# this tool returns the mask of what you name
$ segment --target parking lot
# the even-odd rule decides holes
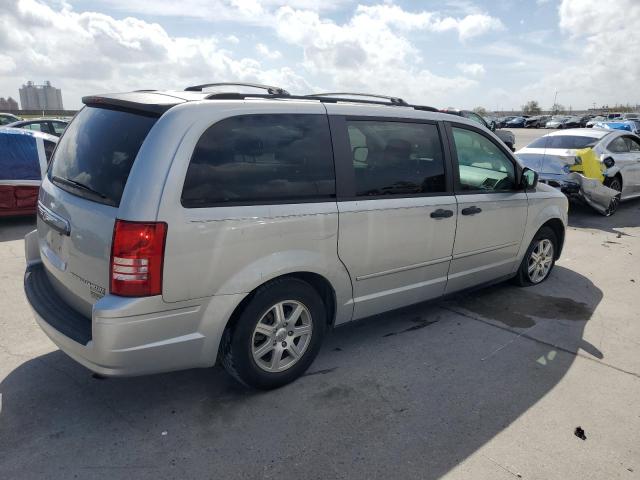
[[[586,207],[572,206],[564,253],[547,283],[524,289],[504,284],[343,326],[327,339],[317,360],[303,378],[277,391],[257,392],[240,388],[220,367],[135,378],[99,379],[60,352],[36,325],[21,289],[24,269],[23,236],[34,227],[31,219],[0,220],[0,293],[3,299],[0,324],[0,478],[256,478],[551,479],[632,479],[640,476],[640,200],[623,204],[615,216],[606,219]],[[515,130],[518,149],[545,130]],[[585,440],[575,435],[576,428],[584,430]]]

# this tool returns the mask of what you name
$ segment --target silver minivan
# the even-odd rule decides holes
[[[545,281],[562,249],[567,219],[567,199],[554,188],[538,183],[536,173],[523,167],[493,133],[466,119],[388,97],[370,99],[335,94],[295,96],[272,86],[263,93],[237,93],[216,84],[192,87],[182,92],[146,91],[85,97],[83,106],[60,139],[40,191],[37,229],[26,236],[25,292],[41,328],[67,354],[93,371],[106,376],[137,375],[221,364],[240,382],[258,388],[275,388],[298,378],[311,364],[328,329],[350,321],[510,278],[525,286]]]

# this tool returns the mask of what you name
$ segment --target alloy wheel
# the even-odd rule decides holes
[[[251,338],[251,346],[253,359],[258,367],[265,371],[274,373],[284,371],[296,364],[304,354],[309,346],[313,330],[313,323],[311,315],[307,307],[303,304],[294,300],[284,300],[270,307],[257,323]]]
[[[554,247],[552,241],[546,238],[537,241],[529,257],[527,272],[530,281],[535,284],[542,282],[548,274],[553,264],[554,254]]]

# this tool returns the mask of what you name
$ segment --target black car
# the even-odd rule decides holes
[[[60,137],[68,124],[68,121],[59,119],[33,119],[31,120],[23,120],[11,123],[5,126],[9,127],[26,129],[45,133]]]
[[[594,117],[590,115],[580,116],[580,127],[582,128],[586,128],[587,124],[587,123]]]
[[[477,123],[495,133],[511,151],[515,151],[515,137],[513,133],[507,130],[500,130],[496,121],[489,124],[479,115],[474,112],[466,110],[448,110],[440,110],[444,113],[461,116]]]
[[[564,120],[559,128],[580,128],[582,125],[582,117],[574,116],[568,118]],[[584,123],[586,126],[586,121]]]

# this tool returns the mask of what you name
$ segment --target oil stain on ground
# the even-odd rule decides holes
[[[437,323],[439,320],[439,316],[434,320],[427,320],[419,316],[410,319],[416,324],[412,326],[397,332],[391,332],[383,335],[383,337],[388,337],[407,332],[418,330],[426,327],[433,324]]]
[[[447,302],[455,307],[460,307],[489,319],[494,319],[510,327],[523,328],[528,328],[535,325],[535,317],[550,319],[581,321],[586,321],[591,317],[592,309],[585,303],[579,302],[569,298],[540,295],[533,292],[517,288],[512,288],[501,286],[486,289],[456,296]]]

